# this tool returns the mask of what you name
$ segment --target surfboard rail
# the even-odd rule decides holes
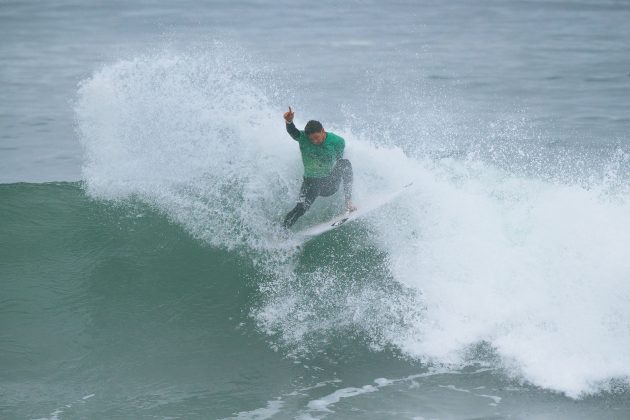
[[[337,228],[347,223],[362,217],[375,210],[392,201],[414,184],[410,182],[394,192],[378,198],[378,199],[366,202],[363,206],[359,206],[358,209],[352,212],[346,212],[333,218],[333,219],[315,225],[300,231],[295,234],[307,241],[326,232]]]

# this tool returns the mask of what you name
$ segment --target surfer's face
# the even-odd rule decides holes
[[[324,141],[326,137],[326,133],[323,128],[320,132],[317,132],[309,134],[309,138],[310,142],[316,145],[319,145],[324,142]]]

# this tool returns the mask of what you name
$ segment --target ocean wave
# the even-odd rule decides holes
[[[629,158],[621,148],[603,163],[587,153],[575,154],[582,162],[563,166],[559,173],[570,168],[572,176],[551,176],[536,170],[554,164],[553,152],[510,143],[509,131],[500,128],[500,149],[492,150],[491,139],[477,149],[437,156],[422,149],[410,154],[408,145],[377,145],[371,135],[345,127],[329,127],[347,140],[347,153],[355,169],[357,202],[413,181],[413,189],[368,218],[327,235],[302,248],[293,239],[279,240],[279,222],[296,198],[301,173],[296,145],[283,130],[282,107],[270,92],[273,85],[247,57],[218,46],[202,51],[152,53],[103,67],[80,85],[76,107],[77,124],[85,155],[83,170],[86,192],[94,198],[119,202],[136,199],[152,207],[208,245],[247,253],[257,263],[260,299],[250,313],[275,345],[298,355],[330,344],[329,337],[353,331],[376,350],[392,346],[406,356],[437,364],[459,366],[469,362],[476,349],[483,348],[502,370],[532,383],[576,397],[606,390],[614,377],[623,380],[630,375],[629,276],[630,199],[626,170]],[[333,212],[341,204],[335,198],[318,201],[303,224],[315,221],[318,213]],[[596,166],[605,168],[599,177],[587,169]],[[580,168],[586,168],[590,177],[580,177]]]

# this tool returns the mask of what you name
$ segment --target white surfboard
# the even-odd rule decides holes
[[[299,232],[296,235],[307,241],[326,232],[337,228],[345,224],[364,216],[395,199],[413,184],[409,183],[401,188],[400,190],[368,200],[361,205],[358,205],[356,210],[352,212],[347,212],[332,219],[326,222],[310,227]]]

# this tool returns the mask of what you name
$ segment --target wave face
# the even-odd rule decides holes
[[[156,52],[103,67],[80,85],[76,107],[77,125],[85,156],[83,171],[86,192],[94,199],[124,203],[137,200],[151,207],[209,246],[246,256],[254,265],[258,296],[247,311],[272,346],[298,358],[324,351],[331,346],[357,342],[378,352],[388,348],[412,359],[455,369],[482,362],[529,383],[575,397],[601,392],[630,377],[630,258],[629,152],[615,147],[605,153],[545,149],[541,144],[524,144],[518,129],[476,130],[477,139],[457,148],[449,138],[422,138],[422,133],[410,133],[399,141],[383,142],[388,126],[362,132],[349,126],[327,128],[343,136],[355,171],[357,203],[413,181],[412,190],[361,222],[330,233],[300,247],[296,237],[280,241],[278,223],[294,203],[302,174],[297,146],[285,132],[281,117],[287,93],[278,88],[273,78],[245,55],[217,45],[202,51]],[[334,213],[341,203],[336,197],[319,200],[300,224],[304,226]],[[414,147],[409,137],[418,134],[421,146]]]

